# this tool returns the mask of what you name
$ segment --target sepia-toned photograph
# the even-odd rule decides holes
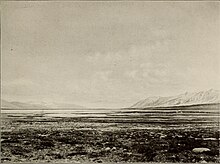
[[[1,163],[137,163],[220,163],[220,128],[219,124],[220,116],[220,3],[215,1],[74,1],[0,1],[1,17],[1,134],[0,154]]]

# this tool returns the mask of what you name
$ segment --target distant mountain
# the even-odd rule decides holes
[[[10,102],[11,101],[1,100],[1,108],[16,109],[61,109],[61,108],[65,109],[69,108],[67,109],[80,108],[84,108],[84,107],[77,105],[73,104],[57,103],[47,103],[41,102],[43,103],[38,103],[30,102],[26,103],[14,101]]]
[[[39,109],[45,108],[45,106],[33,104],[26,103],[14,101],[10,102],[5,100],[1,100],[1,108],[5,108],[16,109],[37,109],[41,108]]]
[[[12,103],[9,102],[4,100],[1,100],[1,107],[4,108],[17,108],[17,106]]]
[[[201,104],[205,104],[220,103],[220,92],[217,90],[210,89],[212,90],[198,92],[190,93],[186,92],[186,93],[175,96],[165,97],[149,97],[145,99],[138,102],[131,106],[131,108],[137,108],[156,107],[162,107],[175,106],[188,105]]]
[[[48,107],[46,108],[56,109],[60,109],[61,108],[65,109],[78,108],[85,108],[85,107],[70,103],[49,103],[42,102],[42,103],[38,105],[41,105]]]

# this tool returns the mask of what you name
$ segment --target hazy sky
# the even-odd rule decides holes
[[[2,44],[2,99],[20,101],[69,102],[89,107],[124,107],[129,106],[141,99],[155,95],[165,96],[178,94],[188,91],[194,91],[210,89],[219,89],[220,85],[219,67],[220,55],[220,30],[220,7],[218,2],[121,2],[3,2],[1,6]]]

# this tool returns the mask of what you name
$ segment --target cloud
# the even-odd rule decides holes
[[[129,78],[133,79],[137,79],[137,74],[138,70],[130,70],[132,71],[125,72],[125,76],[127,76]]]
[[[118,102],[123,102],[123,99],[136,100],[151,95],[177,94],[183,91],[194,89],[219,86],[219,76],[219,39],[218,35],[219,29],[219,11],[216,4],[206,3],[201,4],[157,3],[123,3],[106,4],[94,3],[90,4],[84,3],[79,4],[75,3],[54,4],[48,3],[43,4],[9,3],[5,2],[2,8],[4,13],[2,19],[4,23],[2,27],[3,36],[2,59],[3,95],[14,97],[24,96],[25,100],[30,97],[37,99],[47,98],[57,101],[71,101],[90,103],[100,99],[109,103]]]
[[[2,85],[10,87],[17,86],[17,87],[26,86],[36,86],[34,87],[38,86],[39,86],[39,85],[28,79],[18,78],[20,79],[16,79],[12,81],[3,81],[3,84]]]
[[[13,96],[13,98],[17,96],[17,97],[21,97],[25,96],[26,97],[36,95],[38,95],[40,91],[40,85],[28,79],[24,79],[20,78],[12,81],[2,81],[2,98],[8,97],[8,96],[12,98]]]
[[[96,72],[93,77],[95,79],[103,81],[108,81],[109,79],[109,75],[113,72],[111,70],[109,71],[104,71]]]

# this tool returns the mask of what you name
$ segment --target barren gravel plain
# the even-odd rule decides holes
[[[67,162],[81,163],[124,162],[173,162],[194,163],[198,162],[205,163],[210,162],[219,163],[219,104],[201,105],[163,108],[129,109],[96,109],[74,110],[51,110],[43,109],[35,110],[25,110],[1,109],[1,162],[29,162],[33,163],[38,162],[56,162],[60,163]],[[202,148],[209,151],[196,151],[196,148]]]

